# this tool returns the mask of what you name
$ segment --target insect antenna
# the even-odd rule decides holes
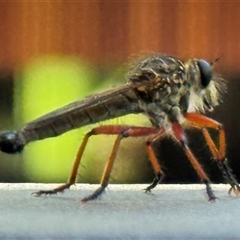
[[[210,65],[213,66],[222,56],[222,54],[214,60],[210,62]]]

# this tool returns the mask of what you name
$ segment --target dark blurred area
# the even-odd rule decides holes
[[[239,145],[240,133],[239,119],[240,93],[240,20],[238,16],[240,11],[240,2],[206,2],[178,1],[138,2],[129,0],[121,2],[100,1],[96,2],[54,2],[50,1],[38,2],[0,2],[0,9],[0,110],[0,131],[8,130],[14,128],[13,115],[14,102],[13,90],[15,70],[20,69],[34,58],[50,54],[72,55],[79,57],[94,66],[99,76],[99,81],[103,81],[109,70],[123,65],[131,59],[137,56],[152,53],[173,55],[185,60],[191,58],[202,58],[211,61],[219,57],[214,70],[227,80],[228,91],[223,98],[223,103],[215,109],[213,113],[207,115],[222,123],[226,131],[227,143],[227,156],[236,176],[240,181],[240,149]],[[154,146],[158,157],[163,166],[167,177],[164,182],[186,183],[199,182],[198,178],[180,147],[169,138],[157,142]],[[188,133],[190,146],[210,177],[213,182],[222,182],[222,177],[215,164],[200,132],[196,130]],[[21,163],[21,155],[12,156],[0,153],[0,182],[24,182],[29,180],[24,174]],[[143,164],[139,164],[137,159],[132,159],[134,171],[139,170],[134,179],[128,178],[127,182],[148,182],[152,180],[154,174],[148,161]],[[120,175],[115,179],[113,175],[114,182],[122,182]],[[214,140],[218,141],[217,133],[213,131]]]

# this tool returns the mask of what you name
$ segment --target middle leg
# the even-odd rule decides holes
[[[160,129],[158,133],[148,138],[147,143],[146,141],[146,146],[149,157],[149,159],[152,165],[153,169],[155,173],[155,178],[154,178],[152,183],[145,189],[144,189],[146,193],[151,192],[152,189],[154,188],[163,180],[164,176],[164,172],[163,172],[157,159],[153,149],[152,146],[153,142],[157,139],[163,134],[165,133],[165,129],[163,128],[161,129]]]

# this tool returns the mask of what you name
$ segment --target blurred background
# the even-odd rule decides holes
[[[31,120],[72,101],[119,84],[124,84],[129,61],[136,57],[153,53],[173,55],[185,60],[192,58],[201,58],[211,61],[220,57],[214,69],[227,80],[228,90],[221,105],[209,116],[224,124],[227,140],[227,155],[236,176],[240,181],[240,149],[239,145],[240,133],[239,119],[240,93],[240,2],[153,1],[125,1],[108,1],[54,2],[50,1],[38,2],[0,2],[0,131],[18,129]],[[21,154],[11,155],[0,153],[0,182],[65,182],[69,175],[78,148],[85,133],[94,126],[88,126],[67,133],[59,137],[36,142],[29,144]],[[145,150],[145,139],[123,139],[112,174],[111,183],[140,183],[151,182],[154,175]],[[169,138],[156,142],[154,146],[156,153],[167,176],[164,182],[186,183],[199,182],[198,178],[190,165],[181,148]],[[110,153],[115,137],[109,136],[93,136],[85,152],[79,175],[79,182],[98,183],[104,167]],[[199,131],[188,132],[190,146],[213,182],[221,182],[222,178]],[[142,115],[112,120],[108,124],[116,124],[120,123],[140,125],[150,124]],[[214,138],[217,142],[217,134],[213,131]]]

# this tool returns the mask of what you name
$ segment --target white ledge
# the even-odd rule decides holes
[[[99,185],[78,184],[62,194],[47,196],[35,197],[31,195],[32,192],[41,189],[50,189],[59,185],[56,184],[11,184],[5,183],[0,185],[0,239],[102,239],[111,239],[115,238],[122,239],[163,239],[167,238],[180,239],[208,238],[221,239],[240,238],[239,221],[240,223],[240,197],[230,196],[227,193],[229,186],[222,184],[216,185],[212,185],[215,195],[220,199],[214,203],[207,203],[205,196],[205,185],[159,185],[149,194],[144,194],[142,190],[148,185],[110,185],[107,191],[100,199],[85,203],[81,203],[80,199],[90,194]]]

